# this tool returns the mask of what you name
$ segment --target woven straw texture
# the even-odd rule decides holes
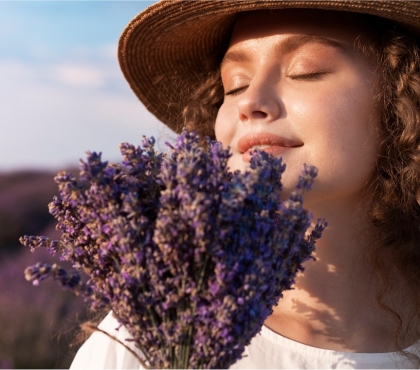
[[[395,21],[418,33],[420,29],[420,1],[389,0],[381,1],[354,1],[350,0],[310,1],[285,1],[281,0],[269,1],[245,1],[241,0],[221,1],[200,1],[166,0],[155,4],[136,16],[128,25],[120,37],[118,55],[121,68],[124,75],[134,92],[150,112],[174,130],[179,131],[182,125],[181,116],[189,90],[199,76],[217,66],[226,50],[229,37],[237,13],[245,11],[296,8],[304,8],[345,11],[375,15]]]

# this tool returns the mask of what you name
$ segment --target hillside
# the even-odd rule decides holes
[[[0,368],[69,368],[76,346],[69,348],[70,343],[75,341],[74,336],[79,322],[85,320],[86,315],[82,301],[71,293],[63,291],[54,281],[46,281],[35,287],[24,279],[23,270],[28,266],[39,262],[58,262],[58,258],[53,258],[41,249],[32,254],[26,247],[21,246],[18,240],[21,235],[45,235],[51,237],[58,237],[53,217],[49,215],[47,206],[57,192],[57,187],[53,180],[54,172],[21,171],[0,174],[0,328]]]

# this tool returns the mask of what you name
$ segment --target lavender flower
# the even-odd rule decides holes
[[[38,264],[26,269],[26,278],[36,283],[51,275],[65,287],[83,295],[93,309],[108,307],[112,309],[119,322],[127,328],[150,366],[164,368],[227,368],[241,357],[244,348],[258,332],[285,289],[290,289],[297,271],[303,269],[302,263],[309,258],[326,224],[319,221],[310,235],[304,237],[310,225],[310,214],[302,207],[303,193],[309,190],[316,175],[315,167],[305,166],[296,188],[288,200],[282,200],[281,176],[285,169],[281,161],[259,150],[251,157],[251,171],[230,173],[227,166],[230,153],[217,142],[209,142],[208,149],[201,148],[196,133],[183,131],[168,156],[154,152],[154,139],[144,139],[141,148],[122,143],[123,164],[102,163],[100,154],[88,153],[87,162],[81,162],[80,180],[65,172],[59,173],[55,179],[59,186],[59,194],[48,207],[62,233],[61,241],[53,241],[43,237],[22,237],[21,242],[33,249],[41,246],[71,262],[77,271],[68,273],[56,265]],[[80,272],[88,276],[88,280],[83,282]]]

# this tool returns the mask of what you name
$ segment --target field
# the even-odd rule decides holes
[[[57,192],[57,187],[53,180],[55,173],[51,172],[22,171],[20,172],[0,173],[0,329],[0,368],[68,368],[78,347],[76,336],[80,322],[86,321],[86,313],[82,300],[69,292],[63,291],[59,285],[52,281],[46,281],[35,287],[25,280],[23,272],[26,267],[37,262],[59,262],[57,257],[53,258],[43,250],[38,250],[33,253],[25,247],[21,246],[18,240],[21,235],[43,235],[57,239],[59,235],[55,228],[54,219],[49,215],[47,206]]]

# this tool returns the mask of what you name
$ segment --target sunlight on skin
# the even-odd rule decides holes
[[[331,264],[327,264],[326,267],[327,267],[327,271],[330,273],[335,273],[336,271],[336,266],[335,266]]]
[[[361,34],[368,40],[366,28],[355,15],[343,13],[332,15],[325,11],[303,10],[256,12],[240,16],[235,26],[230,44],[221,68],[225,97],[217,118],[215,130],[217,139],[232,147],[231,169],[244,169],[248,166],[246,149],[252,145],[262,145],[268,151],[283,157],[287,166],[282,180],[286,194],[292,190],[304,162],[315,166],[320,170],[313,189],[306,195],[304,206],[314,213],[314,218],[325,218],[329,225],[317,245],[315,260],[307,262],[304,273],[297,276],[295,289],[286,292],[265,324],[270,329],[293,340],[316,347],[338,351],[359,352],[389,352],[394,350],[393,335],[395,329],[383,314],[378,314],[372,283],[372,272],[364,265],[365,252],[375,235],[374,231],[367,228],[365,205],[369,205],[370,183],[379,145],[379,121],[374,97],[377,93],[375,62],[354,48],[356,38]]]

